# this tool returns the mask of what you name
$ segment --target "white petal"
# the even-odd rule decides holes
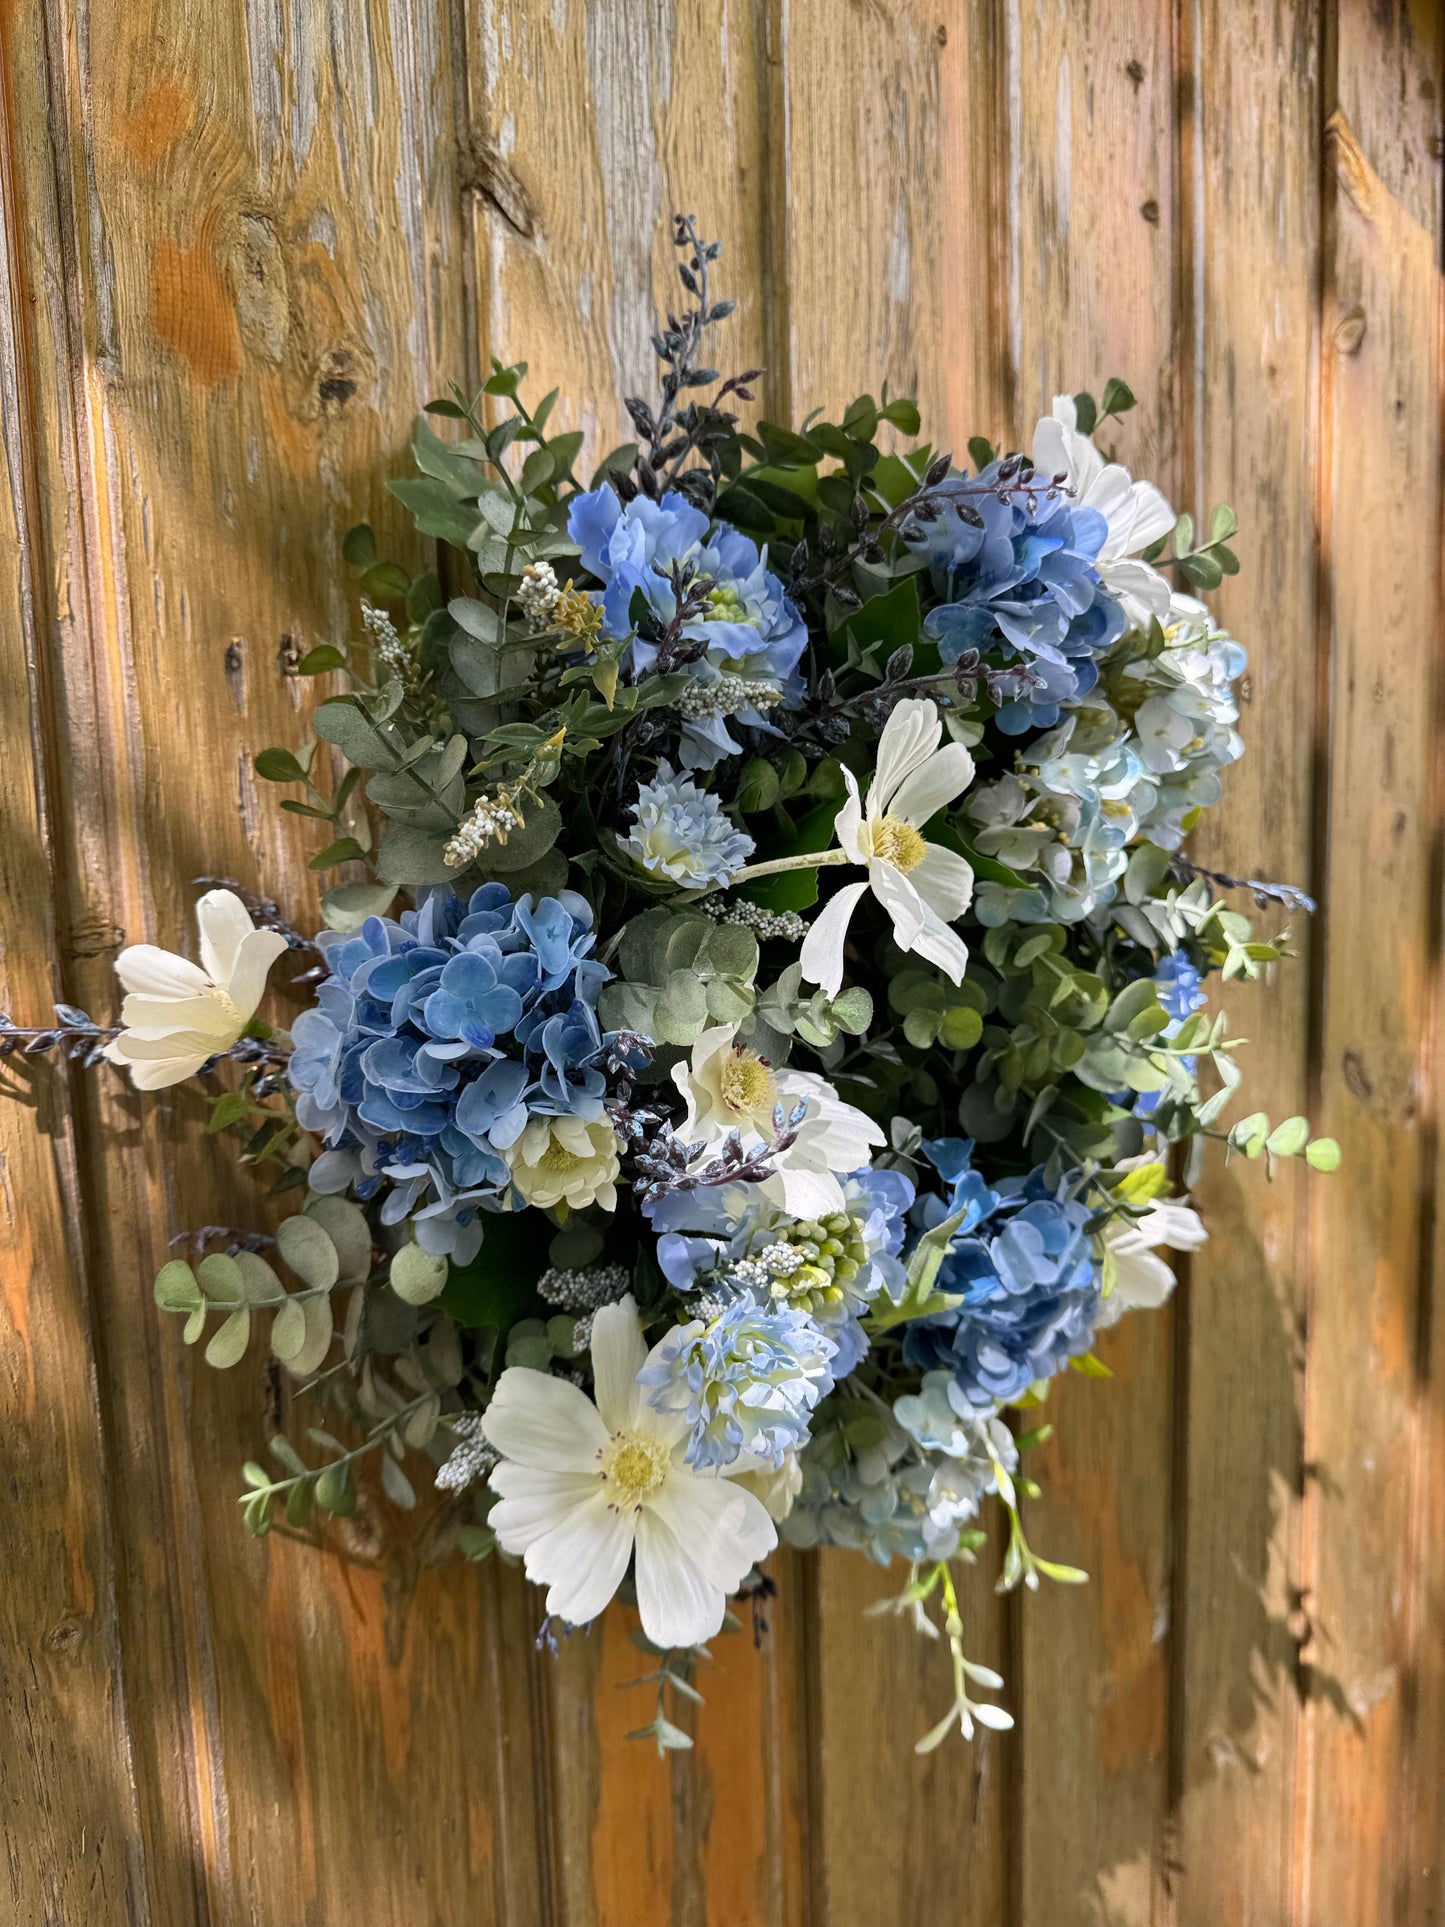
[[[1135,623],[1143,627],[1152,616],[1164,623],[1170,613],[1171,593],[1168,583],[1152,566],[1134,559],[1119,559],[1101,565],[1101,575],[1107,590],[1118,597]]]
[[[115,967],[117,975],[127,991],[150,997],[188,999],[210,988],[210,981],[197,965],[185,958],[152,945],[144,944],[126,948],[117,957]]]
[[[939,966],[956,985],[962,982],[969,953],[966,945],[958,935],[938,918],[928,906],[924,905],[924,927],[911,946],[912,952]]]
[[[973,780],[975,764],[970,752],[961,744],[950,742],[934,753],[899,786],[889,806],[889,813],[916,827],[920,827],[963,792]]]
[[[802,978],[820,985],[830,997],[837,995],[842,986],[844,971],[844,944],[849,920],[858,902],[869,887],[867,881],[847,885],[831,898],[810,926],[798,956]]]
[[[583,1625],[596,1618],[615,1595],[632,1553],[636,1516],[616,1511],[600,1490],[594,1498],[568,1514],[550,1531],[532,1542],[524,1556],[525,1570],[533,1583],[548,1585],[547,1610],[574,1625]]]
[[[835,818],[834,834],[837,844],[856,862],[867,862],[867,852],[862,839],[863,812],[857,780],[851,770],[843,765],[843,774],[848,793],[846,800]]]
[[[229,995],[246,1020],[253,1015],[263,996],[268,973],[272,965],[288,947],[285,938],[275,931],[255,930],[244,939],[237,955],[234,972],[229,982]]]
[[[731,1592],[740,1584],[750,1568],[776,1546],[776,1531],[761,1502],[747,1489],[715,1476],[692,1473],[672,1475],[644,1509],[666,1522],[678,1543],[709,1583],[724,1592]]]
[[[929,844],[921,861],[908,873],[908,878],[928,906],[945,922],[955,921],[967,908],[973,895],[974,873],[965,858],[940,846]]]
[[[724,1589],[709,1582],[679,1542],[677,1535],[655,1509],[643,1508],[636,1520],[636,1586],[643,1631],[655,1645],[665,1648],[681,1648],[705,1642],[719,1633],[727,1606]]]
[[[885,812],[893,794],[909,775],[937,749],[942,733],[937,707],[931,700],[906,699],[898,703],[890,715],[879,740],[876,770],[869,798],[871,814]]]
[[[126,1048],[127,1040],[122,1036],[107,1046],[104,1053],[108,1060],[129,1069],[134,1087],[140,1090],[153,1090],[170,1087],[195,1074],[211,1053],[145,1058],[136,1057]]]
[[[1032,459],[1035,469],[1050,481],[1058,474],[1069,474],[1071,470],[1069,439],[1065,432],[1065,424],[1056,418],[1059,414],[1059,401],[1055,400],[1054,416],[1043,416],[1037,424],[1032,443]],[[1069,407],[1074,407],[1070,396]]]
[[[1171,531],[1176,519],[1171,505],[1152,482],[1141,480],[1134,483],[1136,512],[1132,535],[1132,547],[1137,551],[1145,548]]]
[[[237,956],[245,939],[253,933],[255,926],[241,899],[232,891],[219,889],[208,892],[199,899],[196,909],[202,963],[213,982],[223,986],[229,985],[234,973]]]
[[[488,1483],[500,1497],[487,1516],[505,1552],[519,1554],[573,1510],[597,1496],[603,1488],[599,1473],[546,1471],[505,1460],[493,1469]]]
[[[609,1443],[609,1433],[592,1401],[575,1385],[531,1368],[510,1367],[503,1371],[481,1424],[489,1443],[505,1457],[539,1469],[580,1472],[597,1469],[598,1455]]]
[[[593,1319],[591,1349],[597,1409],[609,1433],[630,1428],[643,1400],[635,1379],[645,1363],[647,1350],[639,1325],[634,1298],[630,1294],[617,1303],[599,1308]]]
[[[803,1169],[785,1163],[775,1169],[763,1182],[764,1193],[771,1201],[780,1203],[789,1216],[803,1220],[820,1218],[843,1210],[846,1202],[838,1179],[829,1172]],[[849,1170],[858,1168],[858,1164],[851,1164]],[[857,1163],[867,1163],[866,1156]]]
[[[239,1030],[234,1018],[214,996],[198,995],[185,998],[157,998],[131,993],[122,1001],[121,1022],[128,1029],[160,1035],[186,1030],[217,1038],[216,1050],[235,1040]]]
[[[869,885],[892,919],[895,940],[904,951],[913,950],[916,937],[923,931],[926,911],[922,900],[907,877],[893,865],[876,859],[869,867]]]

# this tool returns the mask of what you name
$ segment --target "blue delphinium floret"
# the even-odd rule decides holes
[[[581,545],[583,566],[604,584],[600,599],[608,638],[633,638],[628,658],[635,673],[647,672],[656,661],[656,644],[634,634],[633,597],[640,591],[658,625],[666,625],[677,612],[671,576],[674,564],[690,565],[705,596],[702,611],[684,625],[683,635],[704,645],[703,652],[687,666],[702,699],[686,711],[679,754],[687,768],[711,768],[724,756],[740,753],[741,746],[729,732],[728,718],[753,728],[769,728],[765,711],[776,703],[795,707],[806,691],[797,668],[807,643],[807,626],[753,541],[725,523],[710,527],[707,517],[683,495],[668,491],[657,503],[639,495],[624,506],[606,485],[574,499],[569,510],[569,534]],[[734,686],[734,700],[724,700],[725,678]]]
[[[751,1294],[740,1294],[708,1321],[697,1319],[675,1329],[660,1343],[638,1376],[656,1410],[683,1416],[688,1429],[687,1461],[700,1469],[729,1465],[745,1452],[780,1469],[787,1454],[805,1444],[812,1410],[832,1386],[835,1345],[804,1312],[759,1303]]]
[[[323,1136],[328,1148],[312,1168],[313,1189],[373,1191],[384,1181],[390,1188],[380,1215],[389,1224],[414,1216],[419,1243],[465,1262],[481,1243],[479,1209],[505,1209],[510,1189],[506,1153],[535,1114],[599,1120],[608,1086],[603,1065],[612,1041],[600,1028],[594,1006],[610,972],[591,956],[595,941],[588,902],[571,891],[537,901],[492,881],[466,899],[436,891],[398,920],[372,917],[355,934],[323,933],[318,940],[331,970],[311,1008],[294,1023],[290,1074],[301,1124]]]
[[[999,463],[982,469],[968,503],[979,519],[970,522],[951,505],[910,539],[927,557],[934,588],[944,601],[927,618],[926,630],[948,663],[972,648],[1023,665],[1033,681],[998,711],[997,726],[1010,735],[1058,722],[1061,704],[1093,687],[1098,675],[1097,660],[1125,631],[1126,619],[1118,603],[1103,590],[1095,561],[1109,531],[1104,516],[1060,492],[1014,490],[1007,501],[986,491],[999,480]]]
[[[1033,1382],[1053,1376],[1069,1359],[1089,1351],[1101,1300],[1099,1272],[1087,1226],[1090,1210],[1062,1185],[1056,1191],[1045,1184],[1041,1170],[999,1182],[985,1208],[966,1168],[954,1179],[954,1195],[969,1204],[971,1218],[954,1238],[938,1274],[937,1289],[962,1297],[957,1307],[908,1324],[904,1338],[905,1359],[923,1371],[948,1370],[971,1406],[987,1411],[1021,1396]],[[956,1166],[964,1140],[947,1140],[924,1148]],[[941,1217],[936,1201],[928,1216]]]
[[[715,794],[701,790],[692,778],[675,774],[669,762],[660,763],[655,781],[642,784],[633,811],[633,829],[621,846],[648,872],[689,888],[724,887],[747,862],[756,847],[751,837],[734,825]]]

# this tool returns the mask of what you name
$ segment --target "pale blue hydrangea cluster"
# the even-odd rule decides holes
[[[380,1215],[388,1225],[411,1217],[423,1247],[467,1263],[481,1244],[480,1208],[505,1208],[510,1178],[505,1155],[534,1115],[600,1119],[608,1086],[602,1063],[613,1041],[598,1024],[595,1003],[611,972],[593,956],[592,912],[585,899],[568,890],[537,902],[490,881],[465,900],[441,890],[397,921],[373,916],[355,933],[322,932],[317,940],[331,972],[317,991],[316,1005],[294,1023],[290,1072],[300,1124],[321,1136],[329,1148],[311,1166],[312,1189],[371,1195],[384,1180],[390,1187]]]
[[[646,672],[656,660],[656,645],[634,634],[633,597],[640,592],[655,622],[666,625],[677,612],[671,573],[674,564],[690,565],[707,587],[704,610],[684,626],[684,635],[706,646],[687,668],[703,695],[737,679],[786,706],[797,705],[806,691],[798,666],[807,643],[807,626],[754,542],[727,524],[710,525],[707,516],[683,495],[668,491],[657,503],[639,495],[624,506],[613,489],[604,486],[574,498],[569,511],[569,534],[581,546],[583,566],[605,585],[600,595],[606,637],[633,638],[628,655],[633,672]],[[755,729],[769,729],[764,707],[748,703],[691,716],[682,724],[680,758],[688,768],[707,769],[743,749],[729,729],[729,721]]]
[[[656,1410],[683,1416],[688,1429],[687,1461],[702,1470],[727,1466],[745,1454],[776,1469],[807,1440],[811,1413],[833,1384],[836,1346],[803,1311],[760,1303],[749,1294],[741,1294],[706,1321],[697,1319],[670,1332],[638,1376]]]
[[[642,784],[632,812],[633,828],[621,846],[640,866],[652,874],[688,888],[722,887],[729,883],[754,852],[754,839],[734,825],[716,795],[701,789],[692,777],[676,774],[665,760],[651,783]]]
[[[1105,660],[1096,690],[1064,704],[1060,722],[1020,751],[1013,770],[972,790],[963,803],[979,851],[1014,874],[1013,883],[997,877],[980,879],[973,910],[983,924],[1083,921],[1115,902],[1132,847],[1145,840],[1170,851],[1179,848],[1193,812],[1218,802],[1221,771],[1242,753],[1234,686],[1246,665],[1242,648],[1213,625],[1202,604],[1176,595],[1162,651],[1152,656],[1129,654]]]
[[[838,1398],[801,1458],[802,1484],[793,1508],[779,1530],[786,1541],[800,1547],[831,1545],[862,1551],[881,1565],[895,1558],[918,1562],[952,1558],[959,1550],[960,1534],[976,1516],[982,1499],[997,1489],[997,1465],[1011,1475],[1018,1463],[1017,1447],[1006,1425],[995,1416],[973,1412],[956,1394],[949,1374],[928,1374],[921,1393],[898,1400],[892,1410],[878,1401]]]
[[[920,1201],[920,1216],[935,1223],[962,1207],[968,1212],[939,1270],[937,1288],[961,1299],[957,1307],[908,1323],[904,1339],[904,1359],[924,1372],[947,1371],[970,1407],[987,1412],[1022,1396],[1033,1383],[1053,1377],[1070,1359],[1090,1351],[1101,1300],[1101,1279],[1089,1229],[1090,1209],[1064,1185],[1049,1187],[1041,1170],[989,1186],[971,1166],[972,1146],[964,1139],[925,1142],[924,1149],[953,1189],[948,1201],[932,1196]]]
[[[862,1169],[842,1179],[844,1207],[834,1223],[803,1222],[791,1217],[756,1184],[734,1184],[672,1194],[647,1209],[658,1236],[657,1259],[670,1284],[683,1293],[749,1290],[777,1305],[805,1309],[836,1347],[835,1374],[840,1378],[852,1372],[869,1347],[860,1318],[882,1293],[896,1302],[906,1279],[900,1254],[916,1189],[901,1171]]]

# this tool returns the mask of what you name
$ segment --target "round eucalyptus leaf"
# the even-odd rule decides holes
[[[483,854],[480,866],[490,876],[511,876],[537,863],[555,844],[562,828],[561,812],[551,798],[544,796],[537,804],[527,803],[525,826],[510,832],[504,844],[489,844]]]
[[[329,1290],[338,1280],[340,1269],[338,1249],[322,1224],[310,1215],[303,1213],[283,1221],[277,1230],[277,1247],[284,1261],[306,1285],[319,1290]]]
[[[253,1305],[278,1304],[285,1296],[285,1292],[276,1273],[270,1264],[257,1253],[242,1250],[235,1253],[235,1262],[241,1272],[246,1300]]]
[[[305,1339],[301,1347],[288,1362],[289,1370],[297,1377],[308,1376],[319,1369],[324,1362],[331,1346],[334,1329],[332,1306],[328,1295],[304,1300]]]
[[[389,1277],[392,1290],[409,1305],[425,1304],[438,1295],[446,1283],[449,1267],[446,1257],[424,1251],[418,1244],[409,1244],[402,1247],[392,1259]]]
[[[205,1357],[208,1364],[217,1369],[227,1369],[237,1364],[246,1352],[250,1334],[250,1309],[244,1305],[226,1319],[212,1336],[206,1348]]]
[[[364,1213],[356,1204],[340,1196],[328,1195],[311,1198],[304,1209],[304,1215],[320,1224],[335,1247],[338,1258],[338,1283],[349,1284],[363,1282],[370,1273],[372,1253],[371,1233]]]
[[[191,1266],[183,1260],[176,1259],[170,1261],[162,1267],[155,1280],[154,1293],[156,1303],[163,1309],[174,1312],[192,1312],[204,1304],[203,1297]]]
[[[306,1339],[305,1303],[297,1299],[289,1299],[276,1313],[271,1326],[271,1348],[276,1357],[284,1362],[290,1362],[301,1349]]]
[[[247,1297],[244,1274],[234,1258],[216,1252],[202,1259],[196,1271],[199,1283],[207,1298],[214,1304],[234,1307],[245,1303]]]

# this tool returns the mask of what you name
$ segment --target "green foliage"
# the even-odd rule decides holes
[[[698,912],[677,912],[660,908],[642,912],[628,924],[619,950],[620,979],[604,987],[599,1007],[605,1027],[637,1031],[667,1045],[688,1046],[712,1024],[741,1024],[754,1010],[758,946],[755,935],[739,926],[716,923]]]

